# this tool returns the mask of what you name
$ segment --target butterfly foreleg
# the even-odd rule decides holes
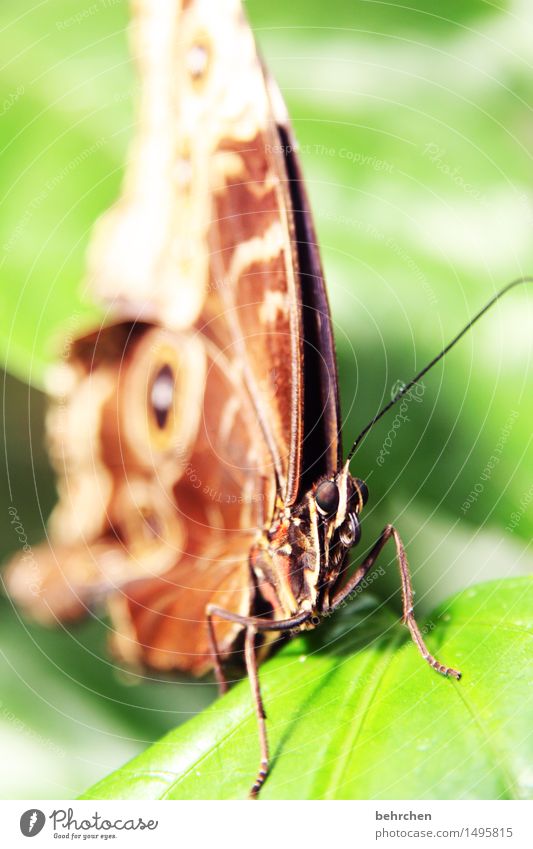
[[[413,640],[423,658],[427,661],[430,666],[443,675],[461,679],[461,673],[457,670],[441,663],[429,652],[415,618],[413,608],[413,592],[411,578],[406,553],[401,539],[396,529],[391,525],[387,525],[367,557],[348,581],[337,593],[332,600],[331,609],[335,610],[357,590],[358,586],[371,569],[388,540],[392,538],[395,542],[398,566],[400,571],[403,607],[403,620],[409,629]]]
[[[222,670],[220,654],[217,643],[213,623],[213,616],[241,624],[245,630],[245,660],[247,674],[250,682],[255,708],[259,732],[261,756],[258,773],[249,795],[252,799],[257,798],[260,790],[266,779],[269,769],[269,756],[268,741],[266,729],[266,717],[259,682],[255,644],[255,639],[258,632],[263,631],[288,631],[297,628],[310,618],[311,614],[307,611],[285,620],[264,619],[256,617],[246,617],[212,605],[208,605],[206,610],[210,641],[212,647],[215,672],[221,691],[227,690],[227,683]]]
[[[255,705],[259,732],[261,757],[259,769],[256,778],[249,795],[252,799],[257,798],[260,790],[266,779],[269,769],[269,754],[268,739],[266,729],[266,715],[260,688],[255,647],[255,639],[257,632],[254,627],[247,627],[245,641],[245,659],[247,672]]]
[[[228,690],[228,683],[223,670],[221,655],[219,649],[213,622],[213,617],[215,609],[208,605],[206,611],[209,640],[213,661],[213,665],[215,676],[219,689],[219,694],[222,695]]]

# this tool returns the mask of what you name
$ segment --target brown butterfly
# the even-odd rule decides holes
[[[74,342],[68,359],[50,373],[50,393],[57,397],[47,421],[50,452],[58,477],[59,501],[49,522],[49,542],[36,551],[37,569],[21,556],[7,570],[11,595],[40,622],[72,621],[105,597],[114,627],[112,650],[126,662],[160,670],[180,670],[200,676],[214,669],[222,691],[226,688],[222,663],[243,648],[259,724],[262,759],[250,795],[256,796],[268,772],[268,745],[256,664],[277,634],[312,628],[348,598],[369,571],[388,539],[394,540],[401,575],[404,619],[423,658],[443,675],[461,676],[429,654],[413,615],[412,589],[404,547],[395,528],[388,524],[365,560],[347,577],[347,555],[360,539],[361,515],[368,497],[367,486],[348,471],[355,448],[370,427],[446,352],[447,348],[372,420],[343,460],[336,361],[330,315],[312,221],[287,115],[279,91],[262,65],[238,0],[136,1],[133,33],[142,80],[139,128],[121,198],[97,226],[90,254],[89,281],[94,296],[107,307],[106,321]]]

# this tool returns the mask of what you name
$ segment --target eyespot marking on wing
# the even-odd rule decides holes
[[[164,364],[157,373],[152,383],[150,394],[150,398],[151,410],[154,416],[157,426],[162,430],[166,427],[174,402],[175,382],[174,373],[170,365]]]
[[[206,36],[202,34],[197,36],[189,47],[186,53],[185,60],[188,73],[194,85],[198,85],[206,80],[211,61],[211,50]]]

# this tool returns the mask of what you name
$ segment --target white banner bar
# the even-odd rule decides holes
[[[1,847],[44,847],[68,844],[157,847],[187,847],[230,847],[234,849],[296,849],[312,847],[365,849],[369,847],[404,847],[425,849],[450,846],[501,847],[508,849],[533,849],[533,802],[505,801],[412,801],[280,802],[78,801],[2,801],[0,805],[2,829],[0,843]]]

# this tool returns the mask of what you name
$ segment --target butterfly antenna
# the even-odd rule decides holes
[[[528,282],[533,282],[533,277],[525,276],[516,279],[505,286],[490,299],[483,307],[465,326],[438,355],[433,358],[418,374],[398,391],[394,396],[370,421],[356,438],[347,457],[346,464],[349,464],[359,445],[371,428],[403,397],[419,382],[422,377],[440,361],[473,326],[501,297],[517,285]]]

